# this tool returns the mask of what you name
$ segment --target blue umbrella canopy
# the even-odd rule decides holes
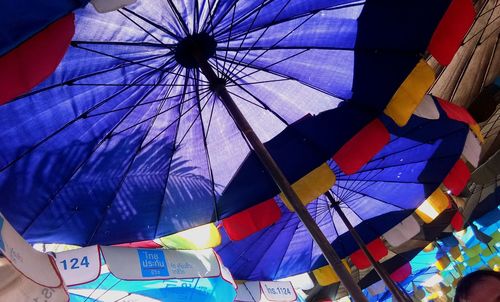
[[[391,135],[389,143],[355,174],[344,175],[334,161],[329,161],[330,168],[335,172],[337,180],[330,192],[340,201],[343,211],[366,243],[375,240],[413,212],[422,202],[436,190],[461,155],[468,131],[466,124],[451,120],[442,115],[439,120],[430,120],[414,116],[406,126],[401,128],[391,125],[391,121],[385,120]],[[287,210],[281,200],[276,200],[281,207],[282,217],[275,224],[242,240],[232,242],[223,231],[223,242],[217,249],[223,260],[237,279],[250,280],[277,279],[310,271],[326,264],[319,249],[307,235],[305,227],[293,213]],[[306,206],[341,258],[346,257],[359,249],[352,238],[343,222],[332,208],[328,199],[322,196]],[[239,171],[233,181],[237,182],[239,176],[244,177],[257,171],[250,168]],[[226,193],[230,191],[232,187],[232,182],[227,186]]]
[[[269,141],[297,122],[297,128],[317,129],[314,139],[323,151],[320,157],[308,157],[304,164],[296,168],[288,162],[281,163],[287,175],[302,176],[332,155],[349,137],[360,129],[385,107],[396,90],[417,63],[450,1],[290,1],[192,1],[176,2],[167,1],[139,1],[126,8],[100,15],[90,5],[76,12],[76,30],[70,49],[53,75],[28,93],[0,108],[1,134],[0,178],[1,210],[26,239],[38,242],[62,242],[81,245],[129,242],[154,238],[224,218],[263,200],[241,203],[236,199],[219,202],[219,198],[250,152],[247,142],[199,69],[193,54],[207,60],[263,141]],[[298,159],[309,150],[298,138],[288,139],[295,141],[287,146]],[[342,100],[349,100],[350,106],[300,123],[299,119],[308,114],[315,115],[336,108]],[[325,128],[325,124],[341,138],[333,146]],[[369,112],[360,112],[359,107],[369,108]]]

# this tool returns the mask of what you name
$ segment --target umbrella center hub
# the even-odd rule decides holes
[[[175,58],[177,62],[181,65],[186,68],[199,68],[198,60],[207,60],[215,55],[216,48],[217,44],[214,38],[207,33],[203,32],[187,36],[178,43],[175,50]]]

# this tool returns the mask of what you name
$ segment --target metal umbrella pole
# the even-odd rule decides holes
[[[378,261],[374,259],[367,247],[358,233],[349,221],[341,209],[338,202],[332,195],[329,190],[325,194],[334,209],[339,215],[342,220],[347,227],[357,244],[362,250],[367,257],[369,261],[372,265],[377,273],[381,278],[391,292],[394,298],[399,301],[412,301],[401,290],[394,282],[389,275],[385,269]]]
[[[237,125],[249,142],[253,149],[268,172],[289,201],[295,211],[310,233],[313,238],[320,248],[325,257],[353,299],[360,302],[368,301],[357,284],[342,263],[340,258],[302,203],[283,173],[266,148],[257,136],[246,119],[237,106],[227,90],[225,80],[218,77],[213,70],[204,54],[194,48],[192,53],[198,64],[198,66],[209,82],[212,90],[215,92],[223,103]]]

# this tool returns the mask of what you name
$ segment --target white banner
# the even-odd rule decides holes
[[[235,301],[244,302],[292,302],[297,301],[297,295],[291,283],[287,281],[248,281],[238,287],[237,294]]]
[[[297,295],[291,283],[292,282],[278,281],[260,281],[260,285],[262,292],[267,300],[272,301],[276,301],[291,302],[297,300]]]
[[[71,286],[90,282],[99,277],[101,265],[100,254],[98,246],[91,246],[58,253],[56,253],[56,260],[58,268],[66,285]]]
[[[16,231],[4,217],[0,213],[0,249],[8,260],[25,276],[35,282],[46,287],[56,288],[62,285],[62,281],[57,272],[55,266],[51,261],[51,257],[47,254],[39,252],[32,248]]]
[[[141,249],[101,246],[101,250],[111,273],[113,273],[117,278],[125,280],[171,279],[193,278],[216,277],[221,275],[220,263],[212,249],[192,251],[183,251],[155,249]]]

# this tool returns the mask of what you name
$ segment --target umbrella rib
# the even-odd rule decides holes
[[[325,50],[352,51],[362,51],[365,49],[361,49],[352,47],[351,48],[347,47],[339,47],[317,46],[282,46],[272,45],[270,46],[264,46],[242,47],[217,47],[217,51],[232,51],[236,52],[241,51],[257,51],[280,50],[302,50],[306,49],[308,50],[312,49]],[[370,51],[367,48],[366,51]]]
[[[166,127],[161,131],[146,144],[145,143],[144,148],[148,146],[152,143],[167,130],[173,125],[177,122],[186,114],[195,107],[196,107],[196,104],[195,104],[190,107],[184,112],[180,114],[178,118],[177,118],[173,121]],[[167,110],[172,109],[176,107],[181,107],[178,105],[175,106],[167,109]],[[163,112],[152,117],[156,117],[166,112],[166,111]],[[179,104],[181,105],[190,100],[188,100],[180,102],[182,103]],[[194,99],[196,97],[194,97],[190,99]],[[142,121],[140,122],[145,122],[146,120]]]
[[[463,46],[472,40],[477,36],[480,35],[481,37],[478,42],[477,45],[479,45],[483,43],[486,40],[493,34],[498,30],[498,28],[493,31],[486,37],[488,38],[483,39],[482,36],[487,28],[491,26],[496,20],[500,19],[500,16],[498,16],[493,19],[494,20],[488,20],[487,24],[483,28],[479,29],[476,33],[469,37],[461,43],[461,46]],[[494,7],[498,7],[498,5]]]
[[[129,60],[124,58],[119,57],[106,53],[95,50],[77,45],[73,46],[90,52],[91,52],[99,54],[105,56],[120,60],[134,64],[143,66],[160,72],[164,72],[169,74],[173,74],[173,72],[164,69],[143,64],[138,61]],[[169,58],[169,62],[173,62],[174,57],[172,56],[173,57]],[[170,52],[164,56],[172,55],[172,51],[168,51]],[[182,78],[185,75],[181,75]]]
[[[201,129],[203,136],[203,140],[207,164],[207,168],[208,168],[211,186],[213,199],[215,219],[217,222],[219,219],[217,204],[217,196],[215,188],[215,184],[212,166],[209,152],[208,147],[207,139],[208,129],[205,133],[205,127],[203,119],[201,115],[202,110],[203,110],[200,106],[200,102],[196,102],[198,103],[198,110],[200,115],[201,125]],[[195,91],[201,102],[199,83],[198,80],[200,76],[199,74],[199,70],[196,70],[195,75],[196,80],[195,81]],[[209,125],[210,125],[212,117],[214,106],[215,101],[212,101],[212,107],[209,120]],[[213,93],[208,97],[207,104],[213,96]]]
[[[246,63],[242,64],[244,62],[240,61],[239,64],[256,70],[239,77],[237,77],[237,74],[243,72],[244,69],[243,69],[236,73],[234,73],[234,70],[228,70],[227,72],[236,76],[238,80],[241,80],[254,74],[261,71],[265,71],[269,69],[268,68],[281,63],[285,61],[300,55],[304,53],[310,49],[306,49],[301,51],[274,62],[264,67],[255,66],[250,63]],[[293,80],[293,78],[289,77],[283,77],[289,80]]]
[[[92,295],[103,283],[111,274],[107,274],[105,278],[104,276],[104,279],[98,284],[96,288],[94,288],[90,294],[86,298],[83,302],[86,302]]]
[[[236,4],[240,1],[238,0],[234,0],[230,7],[225,11],[219,19],[218,22],[213,25],[214,28],[218,26],[221,21],[226,17],[231,10],[235,10]],[[205,22],[205,23],[202,28],[202,31],[206,31],[208,28],[208,22]],[[217,10],[218,6],[221,1],[218,1],[215,7],[215,10]],[[234,18],[233,20],[231,23],[235,22],[234,21]],[[233,24],[229,25],[232,26],[232,25]]]
[[[124,7],[119,10],[123,10],[135,16],[154,27],[158,28],[159,29],[165,33],[169,35],[176,40],[181,40],[182,38],[173,32],[164,27],[157,24],[148,19],[132,10],[128,9],[129,8]]]
[[[135,25],[145,32],[147,34],[157,41],[161,44],[164,44],[160,39],[155,36],[149,31],[135,21],[124,13],[121,9],[116,10],[123,16],[130,21]]]
[[[199,0],[195,0],[193,6],[194,4],[193,10],[194,14],[193,12],[194,19],[193,24],[192,33],[197,33],[199,24],[200,12],[198,1]]]
[[[128,294],[120,298],[117,298],[119,299],[112,301],[114,302],[118,302],[132,295],[132,293],[126,293]]]
[[[491,119],[488,122],[484,128],[483,126],[483,129],[487,127],[486,126],[490,126],[490,127],[484,135],[485,138],[488,138],[493,135],[498,133],[499,132],[497,128],[499,128],[500,127],[500,123],[499,125],[496,125],[497,123],[500,119],[500,114],[497,114],[495,120]]]
[[[245,88],[241,86],[236,82],[234,82],[238,87],[247,93],[251,96],[257,101],[264,106],[265,110],[269,111],[270,112],[284,124],[284,125],[289,126],[289,123],[274,110],[272,109],[268,106],[259,98]]]
[[[126,168],[123,174],[120,178],[119,182],[116,188],[112,194],[111,193],[112,197],[105,210],[100,221],[98,222],[96,227],[92,233],[89,239],[87,240],[86,245],[88,245],[92,240],[108,215],[111,208],[111,206],[117,195],[119,190],[123,185],[130,171],[135,160],[144,148],[142,145],[147,137],[148,134],[155,121],[154,119],[148,127],[136,148],[132,157],[128,163]],[[142,101],[150,94],[154,91],[154,87],[143,96]],[[158,82],[161,82],[165,74],[162,72],[159,77]],[[158,106],[158,111],[161,110],[161,106]]]
[[[132,104],[132,106],[128,106],[115,109],[103,112],[92,114],[87,115],[88,118],[106,114],[110,113],[114,113],[120,111],[129,109],[135,106],[133,106]],[[176,98],[181,96],[184,94],[176,94],[178,95],[171,96],[164,98],[157,99],[152,101],[145,102],[138,105],[137,107],[141,106],[148,105],[166,100]],[[194,92],[189,92],[185,94],[190,94]],[[209,89],[205,87],[204,91]]]
[[[164,84],[157,85],[150,83],[141,84],[125,83],[74,83],[73,86],[85,86],[114,87],[128,86],[139,87],[163,87],[168,86],[166,87],[173,86],[185,86],[182,84],[176,84],[172,85]],[[208,84],[204,86],[209,86]],[[189,85],[187,86],[191,86],[193,85]]]
[[[343,202],[347,204],[347,202],[354,202],[354,201],[359,199],[362,197],[367,197],[381,202],[382,203],[393,206],[402,210],[408,210],[406,209],[401,207],[382,200],[378,198],[376,198],[370,195],[364,194],[366,193],[357,192],[355,193],[361,195],[361,197],[358,197],[354,199],[351,199],[348,201],[344,199],[344,201]]]
[[[212,10],[211,1],[207,1],[207,3],[209,10],[209,22],[207,23],[211,24],[212,28],[211,30],[212,34],[214,29],[212,21],[213,17],[212,15],[213,11]],[[217,57],[215,57],[216,68],[214,68],[216,72],[218,77],[220,77],[219,68],[219,63],[217,59]],[[196,1],[197,3],[197,0]]]
[[[70,85],[76,81],[87,78],[97,75],[106,73],[111,72],[130,65],[135,64],[135,62],[125,62],[113,67],[83,75],[79,76],[67,81],[49,86],[36,90],[27,93],[15,98],[11,103],[20,99],[39,93],[55,88],[66,85]],[[164,54],[158,56],[152,57],[138,61],[139,62],[145,62],[151,60],[157,59],[168,55],[169,54]]]
[[[198,108],[200,108],[200,103],[204,97],[205,98],[207,98],[207,100],[201,108],[198,113],[198,114],[191,123],[190,125],[182,137],[178,144],[179,146],[183,142],[189,131],[193,126],[195,124],[196,120],[200,118],[202,112],[205,108],[209,101],[211,96],[215,93],[214,92],[210,92],[210,94],[203,96],[203,98],[199,102],[195,102]],[[192,108],[193,108],[192,106],[189,110]]]
[[[180,24],[183,31],[186,36],[188,36],[190,35],[189,30],[180,13],[175,5],[172,1],[173,0],[167,0],[168,3],[178,22],[178,24]]]
[[[253,300],[254,301],[258,301],[258,298],[260,297],[254,297],[251,290],[247,287],[246,282],[243,283],[243,284],[247,290],[247,291],[250,295]]]
[[[256,68],[257,70],[256,72],[262,71],[263,72],[267,72],[274,75],[278,76],[282,78],[295,81],[303,85],[313,89],[331,97],[342,100],[346,100],[345,99],[339,96],[335,95],[334,94],[312,84],[304,82],[301,80],[294,77],[288,76],[272,70],[267,69],[267,67],[262,67],[264,68]],[[271,66],[276,64],[277,63],[273,63],[269,65]],[[239,64],[244,64],[241,62],[239,62]],[[253,68],[252,66],[248,65],[248,66]],[[246,77],[246,75],[242,77],[242,78]]]
[[[208,123],[205,135],[205,137],[208,137],[209,132],[211,124],[214,111],[215,105],[215,96],[214,99],[212,102],[212,107]]]
[[[233,11],[231,19],[231,22],[229,26],[229,36],[227,40],[226,47],[227,48],[229,47],[229,43],[231,39],[232,35],[234,19],[235,19],[236,3],[237,5],[238,0],[235,0],[233,7]],[[222,60],[223,64],[222,70],[226,70],[226,65],[228,52],[226,49],[224,56],[224,60]],[[218,48],[215,50],[219,50]],[[228,11],[229,13],[229,10]]]
[[[165,43],[160,44],[148,42],[138,42],[116,41],[92,41],[78,40],[74,40],[70,43],[77,44],[102,45],[124,46],[145,47],[158,48],[167,49],[171,49],[175,48],[176,44],[163,44]]]
[[[119,279],[112,285],[112,286],[104,290],[104,292],[99,296],[92,301],[95,302],[102,297],[111,290],[119,283],[123,280]]]
[[[139,65],[142,66],[158,71],[162,71],[160,68],[151,66],[146,64],[143,64],[137,61],[127,59],[123,58],[110,54],[92,49],[78,45],[74,44],[73,47],[77,48],[105,56],[113,58],[119,60],[131,63],[135,65]],[[169,54],[173,53],[170,50]]]
[[[255,103],[250,100],[239,95],[228,90],[229,93],[235,97],[239,98],[244,101],[253,105],[261,109],[266,109],[265,107],[259,104]]]
[[[254,85],[270,83],[276,82],[293,81],[289,79],[277,79],[275,80],[267,80],[252,82],[248,82],[236,84],[231,84],[225,86],[227,87],[244,86],[250,85]]]
[[[145,119],[135,123],[136,124],[131,125],[126,128],[119,131],[120,132],[113,133],[113,136],[115,136],[125,132],[139,125],[149,121],[152,119],[154,119],[159,116],[171,110],[188,101],[192,100],[196,98],[196,95],[186,100],[181,102],[177,105],[173,105],[173,106],[159,112]],[[193,108],[192,106],[190,109]],[[208,88],[207,91],[209,91]],[[169,127],[165,128],[166,129]]]
[[[157,222],[155,228],[154,237],[157,238],[159,237],[158,233],[158,229],[162,215],[163,211],[163,203],[165,199],[166,191],[167,193],[168,182],[170,178],[170,172],[172,165],[174,155],[177,150],[176,141],[178,136],[179,130],[180,121],[182,116],[182,104],[178,108],[178,113],[179,117],[175,120],[152,139],[150,142],[154,141],[157,138],[169,128],[173,123],[177,122],[177,126],[175,130],[172,147],[172,153],[170,157],[166,171],[166,175],[164,183],[163,194],[162,198],[160,202],[160,207],[158,211]],[[185,93],[187,89],[187,85],[183,88],[183,97],[180,102],[183,103],[185,97]],[[186,77],[184,81],[186,85],[188,80]],[[177,81],[177,78],[174,80]]]
[[[383,168],[379,170],[373,170],[368,173],[365,173],[362,177],[362,179],[358,178],[353,179],[352,181],[348,180],[343,180],[348,184],[346,189],[351,191],[352,192],[357,191],[361,191],[365,189],[369,186],[368,183],[368,177],[374,178],[378,175],[383,171]],[[347,193],[344,195],[339,197],[345,198],[347,199],[351,197],[353,193]],[[373,173],[370,172],[375,172],[375,175],[369,175]],[[358,175],[360,175],[358,173],[351,176]],[[343,178],[339,178],[340,181]],[[351,174],[349,177],[350,178]],[[379,181],[374,181],[377,182]]]
[[[102,101],[94,105],[72,120],[68,122],[60,128],[52,133],[29,148],[19,155],[13,160],[2,167],[0,167],[0,172],[4,171],[22,158],[53,137],[68,127],[76,122],[80,119],[84,118],[89,113],[103,105],[118,95],[129,89],[131,87],[125,87],[112,95],[106,98]],[[140,75],[137,79],[141,78],[142,79],[154,72],[150,71],[149,73]]]
[[[272,2],[273,0],[268,1],[264,0],[258,7],[253,10],[251,14],[247,14],[247,16],[249,16],[255,12],[257,12],[252,20],[252,21],[244,35],[244,36],[240,43],[240,47],[242,46],[248,36],[249,32],[249,31],[255,22],[263,7]],[[230,66],[229,64],[228,70],[232,70],[233,66],[233,61],[230,61]],[[235,23],[238,23],[238,21],[242,21],[248,17],[245,17],[240,19]],[[234,61],[235,59],[237,54],[236,52],[233,58]],[[278,11],[278,16],[281,11],[281,9],[279,13]],[[232,24],[233,27],[236,24]],[[290,0],[287,1],[290,2]]]

